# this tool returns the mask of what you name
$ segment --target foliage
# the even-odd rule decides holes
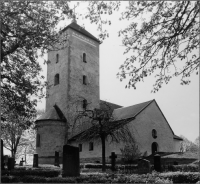
[[[125,10],[122,10],[122,15],[120,20],[126,20],[131,21],[129,25],[119,31],[119,34],[122,38],[122,42],[125,47],[125,54],[127,54],[127,58],[120,68],[120,71],[117,75],[121,81],[127,78],[128,80],[127,88],[133,87],[135,89],[138,82],[143,81],[145,77],[149,76],[153,73],[155,73],[156,80],[152,92],[158,91],[164,83],[168,83],[172,77],[181,76],[181,84],[190,84],[190,75],[195,72],[198,74],[198,70],[200,58],[197,54],[199,46],[199,40],[198,36],[200,31],[199,20],[199,1],[176,1],[172,2],[166,1],[130,1]],[[102,27],[103,24],[111,24],[111,21],[106,21],[108,17],[102,16],[105,14],[109,15],[113,13],[113,11],[120,9],[121,5],[119,2],[104,2],[98,1],[96,2],[90,2],[88,9],[88,13],[86,17],[90,19],[91,23],[99,24],[99,30],[101,31],[100,38],[105,38],[107,34],[106,31]]]
[[[35,151],[36,145],[35,146],[36,142],[36,134],[35,130],[32,127],[30,128],[29,129],[24,131],[20,139],[20,140],[17,150],[16,154],[16,158],[18,158],[22,157],[24,160],[26,165],[27,161],[27,155],[33,155]]]
[[[199,148],[198,145],[189,140],[185,137],[183,135],[179,136],[184,139],[183,140],[181,144],[181,149],[185,151],[183,152],[190,152],[194,153],[198,152]]]
[[[24,130],[26,130],[31,126],[33,125],[34,119],[35,118],[34,114],[31,114],[26,116],[22,116],[18,114],[14,111],[11,111],[7,113],[8,117],[7,115],[6,121],[2,121],[1,124],[2,135],[1,135],[4,142],[4,147],[11,151],[12,157],[16,158],[15,157],[15,155],[17,151],[17,147],[23,144],[20,140]]]
[[[82,123],[86,121],[88,125],[89,123],[90,128],[88,128],[72,138],[74,140],[81,142],[93,140],[99,140],[101,141],[102,149],[102,171],[105,171],[105,144],[106,140],[110,140],[112,142],[117,142],[117,143],[121,142],[130,143],[134,142],[134,137],[131,133],[127,125],[130,121],[131,122],[134,118],[123,119],[119,120],[114,117],[113,112],[113,110],[109,103],[103,101],[101,105],[100,103],[100,108],[89,109],[87,103],[86,107],[78,111],[77,115],[74,116],[74,125],[79,125],[77,126],[84,125],[85,127],[85,123]]]
[[[41,81],[45,78],[40,75],[41,68],[37,60],[40,52],[43,55],[50,47],[52,44],[54,47],[59,38],[58,32],[56,29],[57,24],[66,17],[70,17],[70,9],[67,1],[51,1],[53,2],[41,1],[34,2],[26,1],[2,1],[0,14],[1,16],[1,34],[0,32],[1,40],[1,105],[2,109],[1,114],[1,120],[6,120],[9,111],[13,111],[25,117],[31,113],[35,113],[35,107],[37,102],[36,97],[40,98],[44,96],[43,89],[45,84]],[[61,44],[67,41],[67,37],[62,36]]]
[[[185,165],[172,165],[171,167],[173,172],[174,171],[189,172],[198,172],[199,170],[199,169],[198,165],[192,164],[187,165],[183,164]]]
[[[2,171],[2,175],[5,175],[10,174],[12,176],[20,176],[20,177],[32,175],[31,176],[51,177],[58,177],[56,176],[60,175],[61,171],[59,170],[51,170],[47,169],[49,170],[39,169],[35,170],[31,169],[30,170],[22,169],[16,169],[14,170],[13,170],[9,172],[8,170],[4,170]]]
[[[134,143],[133,143],[129,145],[125,145],[125,147],[120,149],[122,154],[122,158],[123,162],[127,164],[127,163],[130,164],[132,163],[141,156],[141,154],[139,150],[137,145]]]
[[[58,177],[48,177],[47,175],[41,176],[43,175],[29,175],[30,173],[27,175],[15,175],[5,176],[5,175],[1,177],[1,182],[4,183],[18,182],[29,183],[82,183],[195,183],[198,181],[199,177],[199,173],[197,172],[173,172],[161,173],[153,172],[150,174],[144,174],[140,175],[136,174],[128,175],[115,174],[114,176],[111,174],[102,173],[92,174],[89,173],[86,175],[81,174],[79,177],[68,177],[64,178]]]

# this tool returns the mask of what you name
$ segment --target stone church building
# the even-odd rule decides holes
[[[87,105],[87,109],[101,108],[101,104],[105,101],[100,100],[99,71],[99,53],[100,41],[87,31],[76,23],[76,21],[71,21],[73,22],[61,31],[61,35],[68,35],[68,41],[67,46],[60,49],[48,52],[47,78],[48,84],[47,92],[48,96],[46,100],[46,112],[35,122],[37,131],[36,144],[36,153],[38,154],[39,164],[53,164],[54,162],[55,151],[58,151],[60,156],[60,160],[62,160],[62,153],[63,145],[67,143],[79,147],[81,161],[98,161],[101,157],[101,143],[97,141],[93,141],[81,143],[75,140],[80,133],[91,126],[86,124],[81,128],[79,130],[73,131],[72,127],[71,116],[72,111],[71,108],[77,102],[76,110],[83,110]],[[155,100],[145,102],[127,107],[123,107],[115,104],[109,103],[114,110],[113,115],[117,120],[135,117],[132,121],[128,123],[129,129],[134,136],[139,149],[142,154],[149,155],[156,152],[178,152],[180,149],[180,144],[181,138],[175,135],[164,115]],[[121,154],[120,148],[123,148],[124,144],[122,143],[112,143],[106,142],[106,157],[108,158],[112,151],[119,155]]]

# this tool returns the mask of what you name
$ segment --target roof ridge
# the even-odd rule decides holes
[[[85,29],[76,23],[74,22],[71,23],[60,32],[62,32],[69,28],[73,29],[78,32],[88,37],[93,40],[99,42],[97,43],[101,43],[102,42],[98,39]]]

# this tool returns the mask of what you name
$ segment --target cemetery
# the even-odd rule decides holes
[[[14,159],[9,157],[7,158],[2,155],[1,159],[2,163],[1,168],[1,182],[4,183],[71,183],[142,183],[197,183],[199,180],[199,162],[196,160],[194,163],[178,165],[178,161],[167,165],[163,165],[163,161],[160,155],[158,154],[153,155],[153,162],[143,158],[136,159],[133,162],[127,163],[116,161],[117,155],[113,152],[111,153],[110,158],[110,162],[106,164],[106,171],[104,172],[101,171],[102,167],[102,163],[80,163],[79,149],[80,148],[68,145],[63,145],[63,162],[59,164],[58,156],[59,156],[57,152],[55,152],[55,160],[54,165],[44,164],[38,163],[38,155],[34,153],[33,160],[33,165],[23,165],[24,161],[22,158],[18,164],[14,163]]]
[[[173,130],[180,130],[179,123],[184,128],[185,112],[172,110],[184,108],[176,106],[174,94],[162,97],[152,96],[151,101],[146,95],[148,80],[139,94],[132,92],[128,95],[122,95],[121,91],[114,87],[116,82],[111,81],[102,94],[103,86],[99,84],[104,78],[108,80],[102,71],[114,71],[118,61],[124,60],[118,54],[123,46],[128,57],[120,67],[117,76],[121,82],[127,78],[129,82],[123,87],[135,89],[137,83],[147,77],[161,69],[160,74],[155,75],[156,79],[152,92],[157,92],[164,82],[168,84],[172,77],[181,76],[181,85],[189,84],[190,80],[185,79],[199,68],[199,59],[192,50],[196,51],[199,43],[197,37],[199,30],[197,26],[199,22],[199,2],[182,1],[170,2],[130,1],[126,9],[120,12],[122,16],[119,20],[131,20],[130,25],[116,32],[118,36],[122,38],[122,45],[117,43],[117,38],[113,37],[112,46],[102,45],[103,41],[109,37],[109,31],[102,28],[105,24],[114,25],[114,20],[103,21],[104,17],[111,15],[121,6],[119,2],[89,1],[88,7],[77,11],[79,3],[69,5],[67,1],[40,1],[36,2],[22,1],[6,1],[3,5],[0,13],[3,18],[1,27],[2,47],[1,63],[2,69],[1,80],[2,93],[1,104],[2,108],[1,117],[1,183],[159,183],[191,183],[200,184],[200,177],[199,136],[193,143],[182,136],[178,137]],[[84,19],[97,24],[99,34],[98,38],[89,32],[90,28],[82,24]],[[186,99],[182,97],[185,101],[177,105],[183,106],[185,102],[189,123],[197,119],[194,111],[186,103]],[[175,60],[180,60],[186,64],[181,71],[177,71]],[[40,58],[46,65],[46,77],[43,76],[40,64]],[[38,102],[45,97],[45,109],[37,109]],[[173,114],[174,119],[168,120],[163,113],[164,109],[169,109],[168,114]],[[179,45],[185,42],[189,40],[185,49],[180,52]],[[103,93],[110,94],[113,99],[104,100]],[[150,22],[142,18],[141,13],[150,18]],[[104,70],[100,69],[105,59],[106,63]],[[105,53],[101,51],[102,47],[108,48]],[[5,154],[3,150],[10,151],[10,155]],[[169,67],[175,67],[175,74]],[[115,61],[113,66],[107,64]],[[116,28],[121,27],[118,21]],[[117,36],[112,32],[110,37]],[[178,125],[178,129],[171,125]],[[68,19],[72,22],[67,25]],[[175,112],[181,112],[181,116]],[[192,59],[188,60],[190,54]],[[141,16],[140,26],[139,21]]]

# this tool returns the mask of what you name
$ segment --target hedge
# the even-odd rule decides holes
[[[192,164],[188,164],[190,165],[171,165],[169,168],[170,171],[175,171],[190,172],[199,172],[199,169],[198,165]]]
[[[12,170],[10,171],[6,170],[2,170],[2,176],[4,175],[19,176],[23,177],[26,176],[30,175],[35,176],[50,177],[56,177],[60,175],[61,173],[61,171],[59,170],[38,170],[40,169],[36,170],[23,170],[19,169],[21,170]]]
[[[34,176],[29,175],[27,176],[2,176],[1,181],[3,183],[15,183],[19,182],[28,183],[173,183],[171,182],[178,183],[196,183],[199,179],[199,173],[197,172],[178,172],[158,173],[154,172],[151,174],[145,174],[141,175],[135,174],[129,176],[127,175],[114,175],[114,179],[112,174],[98,174],[94,175],[90,174],[86,175],[82,175],[79,177],[68,177],[64,178],[60,177],[56,177],[52,178],[48,177]]]

